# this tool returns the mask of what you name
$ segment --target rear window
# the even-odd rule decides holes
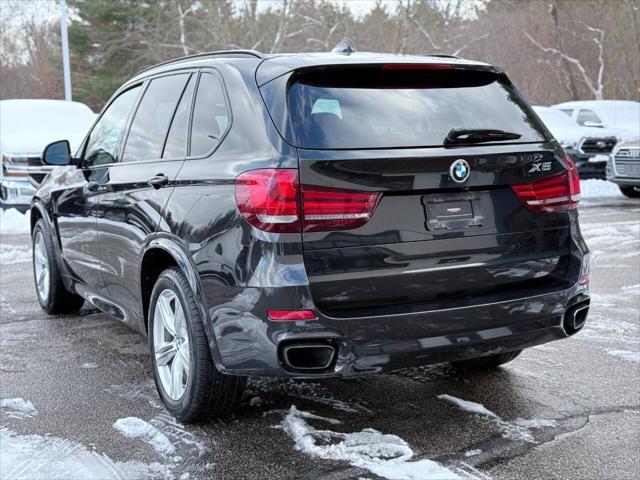
[[[526,103],[510,85],[494,73],[465,70],[386,69],[377,66],[372,68],[316,70],[294,75],[288,84],[288,123],[285,135],[288,141],[301,148],[324,149],[395,148],[432,146],[442,146],[447,135],[453,128],[476,129],[497,129],[519,134],[520,138],[509,143],[537,142],[546,139],[544,131]]]

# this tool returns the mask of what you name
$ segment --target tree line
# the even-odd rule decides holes
[[[502,66],[531,103],[546,105],[573,99],[640,99],[639,4],[637,0],[414,0],[380,1],[366,13],[357,14],[343,2],[313,0],[67,0],[74,100],[83,101],[97,111],[120,84],[141,68],[175,57],[214,50],[255,49],[266,53],[330,51],[341,40],[349,38],[357,50],[412,54],[455,55]],[[15,14],[20,10],[15,0],[2,0],[1,9],[2,44],[0,48],[0,98],[63,98],[59,25],[56,19],[45,20],[33,9],[27,9],[26,17],[16,25]]]

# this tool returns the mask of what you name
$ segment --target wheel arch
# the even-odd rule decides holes
[[[148,316],[149,302],[153,288],[158,277],[166,268],[177,267],[184,273],[199,303],[205,326],[208,327],[208,316],[206,300],[202,292],[197,271],[189,254],[179,241],[170,237],[162,236],[156,236],[145,247],[142,254],[139,269],[141,309],[144,317],[145,329],[148,329]],[[207,335],[211,334],[207,328]]]

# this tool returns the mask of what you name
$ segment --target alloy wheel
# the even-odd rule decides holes
[[[153,313],[154,324],[153,329],[154,356],[159,378],[165,392],[174,401],[180,400],[184,394],[189,380],[190,360],[190,350],[189,335],[183,308],[178,296],[171,289],[165,289],[160,294],[155,304],[155,309]]]
[[[44,235],[41,230],[37,230],[35,238],[33,248],[34,273],[37,293],[41,301],[46,303],[49,296],[49,284],[50,272],[46,245]]]

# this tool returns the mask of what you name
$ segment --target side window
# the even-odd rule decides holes
[[[191,135],[191,141],[190,156],[198,156],[205,155],[213,149],[226,129],[230,120],[222,85],[220,79],[215,75],[211,73],[203,73],[200,78],[196,95]]]
[[[583,125],[587,122],[602,123],[602,121],[597,114],[597,113],[591,110],[581,109],[578,114],[577,118],[577,122],[579,125]]]
[[[570,117],[574,116],[573,115],[573,109],[561,109],[561,111]]]
[[[195,88],[196,77],[194,74],[190,79],[183,93],[177,108],[169,130],[162,158],[181,158],[185,157],[187,153],[188,127],[194,90]]]
[[[96,124],[91,132],[87,142],[84,159],[87,166],[93,166],[114,163],[119,139],[125,125],[130,112],[134,105],[141,88],[141,84],[124,92],[120,95],[112,102]]]
[[[127,138],[123,156],[123,162],[156,159],[160,159],[168,128],[183,90],[189,74],[166,76],[152,80],[147,88],[136,112]]]

